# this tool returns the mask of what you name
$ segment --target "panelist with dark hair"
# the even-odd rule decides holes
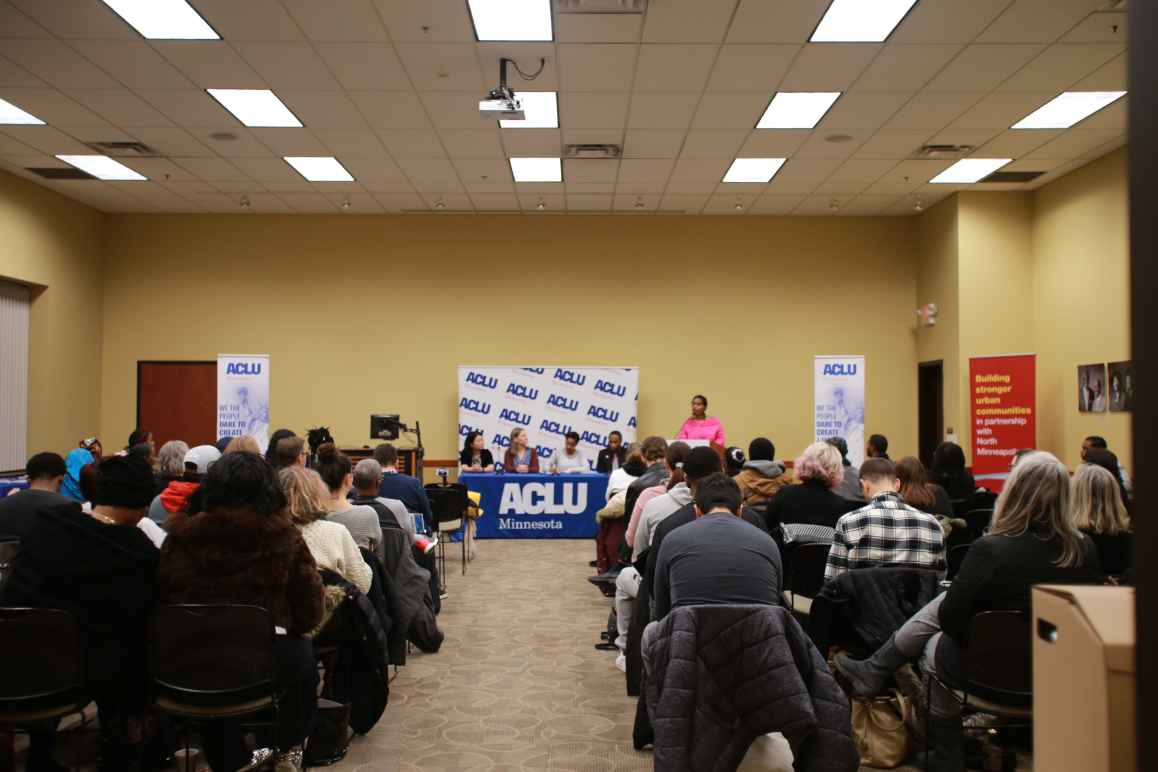
[[[596,464],[596,472],[608,474],[621,467],[625,460],[627,449],[623,442],[622,434],[617,430],[612,430],[608,436],[608,445],[599,451]]]
[[[591,471],[589,465],[584,455],[578,448],[580,436],[577,432],[572,431],[565,434],[565,444],[563,449],[553,454],[551,462],[551,472],[556,474],[563,473],[582,473]]]
[[[485,439],[481,431],[471,431],[465,436],[463,448],[459,455],[460,472],[493,472],[494,462],[492,454],[485,446]]]
[[[702,395],[695,395],[691,402],[691,416],[685,420],[678,433],[676,439],[706,440],[726,447],[726,441],[724,429],[718,418],[707,416],[708,399]]]

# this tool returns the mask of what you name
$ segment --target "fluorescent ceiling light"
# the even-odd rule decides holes
[[[469,7],[477,39],[481,41],[553,41],[553,33],[550,0],[468,0]]]
[[[1010,158],[1000,159],[969,158],[960,160],[929,181],[933,183],[975,183],[985,178],[998,169],[1011,162]]]
[[[1072,126],[1124,96],[1128,92],[1120,91],[1092,92],[1064,92],[1013,125],[1012,129],[1064,129]]]
[[[521,120],[499,120],[500,128],[558,128],[557,94],[553,92],[517,92],[517,97],[522,103],[525,119]]]
[[[207,89],[208,93],[247,127],[303,127],[301,122],[272,91],[264,89]]]
[[[772,179],[785,162],[786,158],[737,158],[733,162],[723,178],[723,183],[767,183]]]
[[[13,104],[3,99],[0,99],[0,124],[23,125],[44,125],[44,122]]]
[[[562,182],[561,160],[557,158],[510,158],[510,163],[514,180],[518,182]]]
[[[101,180],[132,181],[145,181],[146,177],[107,156],[101,155],[56,155],[57,159],[76,167]]]
[[[880,42],[886,40],[917,0],[832,0],[830,6],[811,37],[809,42]]]
[[[176,40],[216,40],[220,37],[197,12],[184,0],[104,0],[105,4],[147,39]]]
[[[306,179],[312,182],[352,182],[355,178],[333,157],[291,157],[283,158],[288,163]]]
[[[840,96],[842,92],[777,92],[773,97],[768,107],[756,126],[757,129],[812,129],[816,125]]]

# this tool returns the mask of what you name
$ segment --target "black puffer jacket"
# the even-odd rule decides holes
[[[757,605],[733,606],[713,605],[678,607],[645,632],[643,646],[646,703],[655,731],[655,771],[660,772],[731,772],[737,769],[752,742],[761,734],[782,732],[792,748],[795,769],[804,772],[856,772],[860,761],[851,735],[849,703],[817,651],[786,608]]]
[[[880,647],[911,617],[940,593],[940,571],[905,568],[869,568],[843,572],[825,585],[814,602],[810,617],[810,634],[822,651],[830,644],[858,643],[870,652]],[[855,633],[859,641],[842,640],[848,630]]]

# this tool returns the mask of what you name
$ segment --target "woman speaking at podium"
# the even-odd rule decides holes
[[[706,416],[708,404],[707,398],[702,395],[695,395],[691,402],[691,415],[683,424],[677,435],[677,439],[705,440],[726,447],[724,428],[718,418]]]
[[[510,434],[510,444],[504,455],[503,468],[508,471],[523,474],[530,473],[535,474],[539,473],[539,463],[536,450],[528,446],[528,434],[523,428],[514,428]]]

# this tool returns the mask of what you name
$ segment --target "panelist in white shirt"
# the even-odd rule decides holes
[[[582,473],[590,471],[588,462],[583,454],[577,447],[580,440],[580,434],[572,431],[565,434],[565,445],[563,449],[557,451],[552,457],[550,469],[553,474],[567,473]]]

